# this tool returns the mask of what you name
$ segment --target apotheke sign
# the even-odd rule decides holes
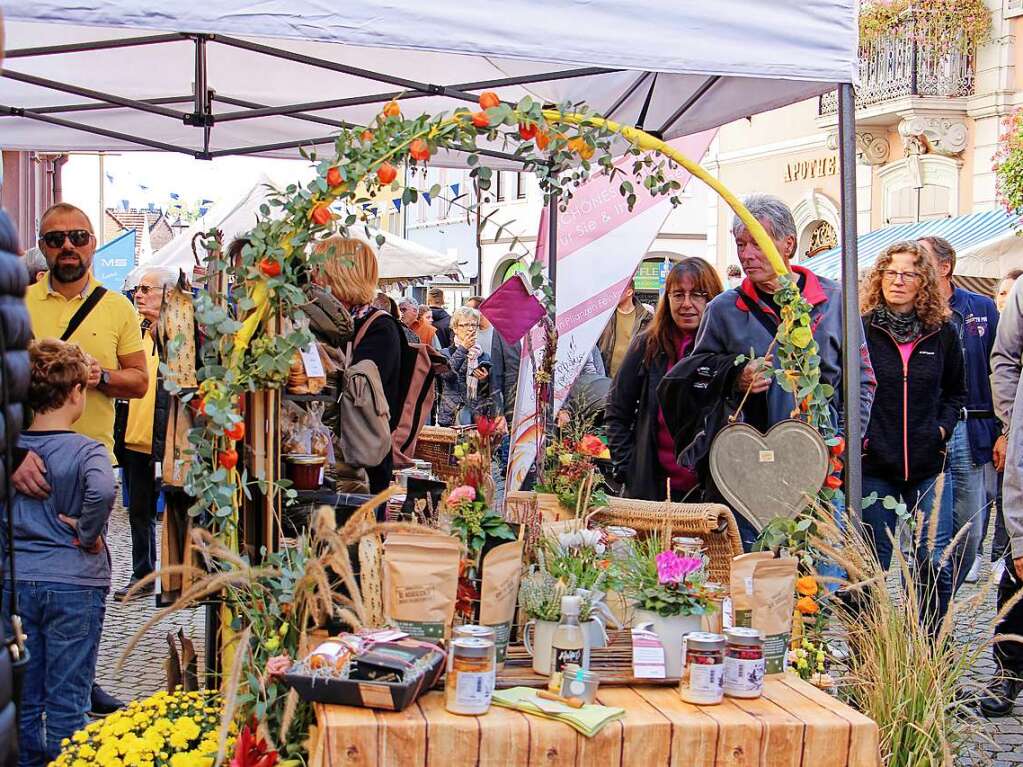
[[[813,159],[789,162],[786,166],[784,181],[788,182],[833,176],[837,175],[837,154]]]

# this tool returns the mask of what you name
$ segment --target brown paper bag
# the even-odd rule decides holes
[[[753,594],[753,580],[754,570],[758,562],[769,560],[774,558],[773,552],[752,552],[733,557],[730,573],[729,595],[731,602],[732,626],[739,627],[752,627]]]
[[[753,576],[753,606],[752,627],[759,630],[764,639],[765,669],[767,674],[782,674],[787,668],[787,655],[792,627],[795,588],[798,566],[798,558],[780,558],[757,562]]]
[[[480,614],[479,621],[481,625],[494,628],[495,634],[496,657],[498,668],[503,667],[511,628],[515,615],[515,610],[523,564],[523,553],[524,543],[521,539],[496,546],[483,557]]]
[[[384,613],[387,620],[414,638],[439,643],[449,636],[454,614],[461,554],[461,542],[453,536],[401,533],[393,533],[387,536],[383,546]]]

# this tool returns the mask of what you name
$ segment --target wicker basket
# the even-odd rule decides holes
[[[457,460],[454,455],[454,447],[458,440],[459,432],[452,428],[437,426],[424,426],[418,435],[414,457],[431,463],[434,474],[440,479],[446,482],[454,478],[458,472]]]
[[[710,559],[709,568],[710,581],[725,585],[730,584],[730,571],[732,558],[743,553],[740,536],[733,514],[728,507],[718,504],[695,504],[655,502],[616,498],[610,498],[608,507],[599,509],[593,516],[593,521],[603,525],[617,525],[633,528],[641,535],[659,531],[668,526],[673,536],[697,537],[703,541],[706,553]]]

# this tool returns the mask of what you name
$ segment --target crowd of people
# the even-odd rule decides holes
[[[96,241],[88,216],[72,205],[56,204],[39,221],[39,261],[27,259],[25,306],[32,337],[27,400],[34,416],[18,439],[12,483],[16,491],[10,509],[18,582],[5,584],[4,613],[19,610],[30,656],[20,715],[23,765],[45,764],[90,712],[104,714],[122,705],[93,683],[111,571],[105,532],[115,493],[114,466],[120,467],[131,533],[131,577],[112,594],[119,601],[154,595],[153,585],[139,585],[157,569],[157,507],[168,403],[162,384],[155,331],[166,293],[179,276],[157,268],[145,272],[132,287],[133,301],[97,283],[91,270]],[[961,584],[976,577],[989,524],[996,528],[989,558],[998,564],[1000,607],[1023,587],[1023,414],[1017,403],[1023,354],[1023,286],[1014,270],[997,286],[996,301],[954,285],[955,251],[939,237],[896,243],[885,249],[860,282],[862,324],[843,333],[841,286],[793,262],[798,238],[792,214],[781,200],[755,194],[745,204],[772,239],[809,305],[823,381],[833,387],[832,418],[840,433],[847,410],[862,422],[863,492],[873,500],[863,511],[864,528],[883,568],[890,566],[900,518],[888,496],[921,513],[931,533],[915,553],[924,621],[932,633]],[[743,276],[726,287],[710,263],[685,257],[668,271],[658,305],[645,306],[628,287],[586,361],[566,408],[586,402],[606,431],[612,466],[608,480],[630,498],[723,502],[708,469],[709,445],[731,416],[765,431],[791,416],[792,399],[768,373],[780,320],[774,296],[781,286],[776,271],[739,218],[732,231]],[[347,349],[347,364],[372,361],[395,429],[403,407],[406,351],[419,344],[444,361],[434,422],[443,426],[469,425],[479,414],[513,416],[520,354],[489,322],[475,296],[449,313],[442,288],[431,288],[422,307],[411,297],[392,298],[381,291],[376,257],[369,246],[335,236],[316,245],[326,258],[308,288],[310,327],[323,346]],[[1000,672],[980,706],[990,716],[1006,715],[1023,686],[1023,648],[1003,641],[994,648]],[[393,481],[391,452],[379,464],[361,468],[366,492],[378,492]],[[1017,604],[1002,618],[999,633],[1023,634],[1023,606]],[[860,400],[845,409],[840,398],[844,375],[856,375]],[[860,349],[858,370],[843,370],[842,348],[848,342]],[[757,527],[737,513],[743,543],[754,543]]]

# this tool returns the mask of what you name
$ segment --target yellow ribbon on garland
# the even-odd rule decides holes
[[[590,125],[594,127],[603,128],[620,135],[631,144],[644,151],[655,151],[676,162],[713,189],[729,206],[741,220],[778,275],[788,274],[789,270],[770,237],[759,221],[752,215],[739,199],[698,164],[667,143],[640,129],[623,125],[603,118],[572,113],[564,114],[556,110],[544,110],[543,115],[548,122],[562,122],[575,125]]]

